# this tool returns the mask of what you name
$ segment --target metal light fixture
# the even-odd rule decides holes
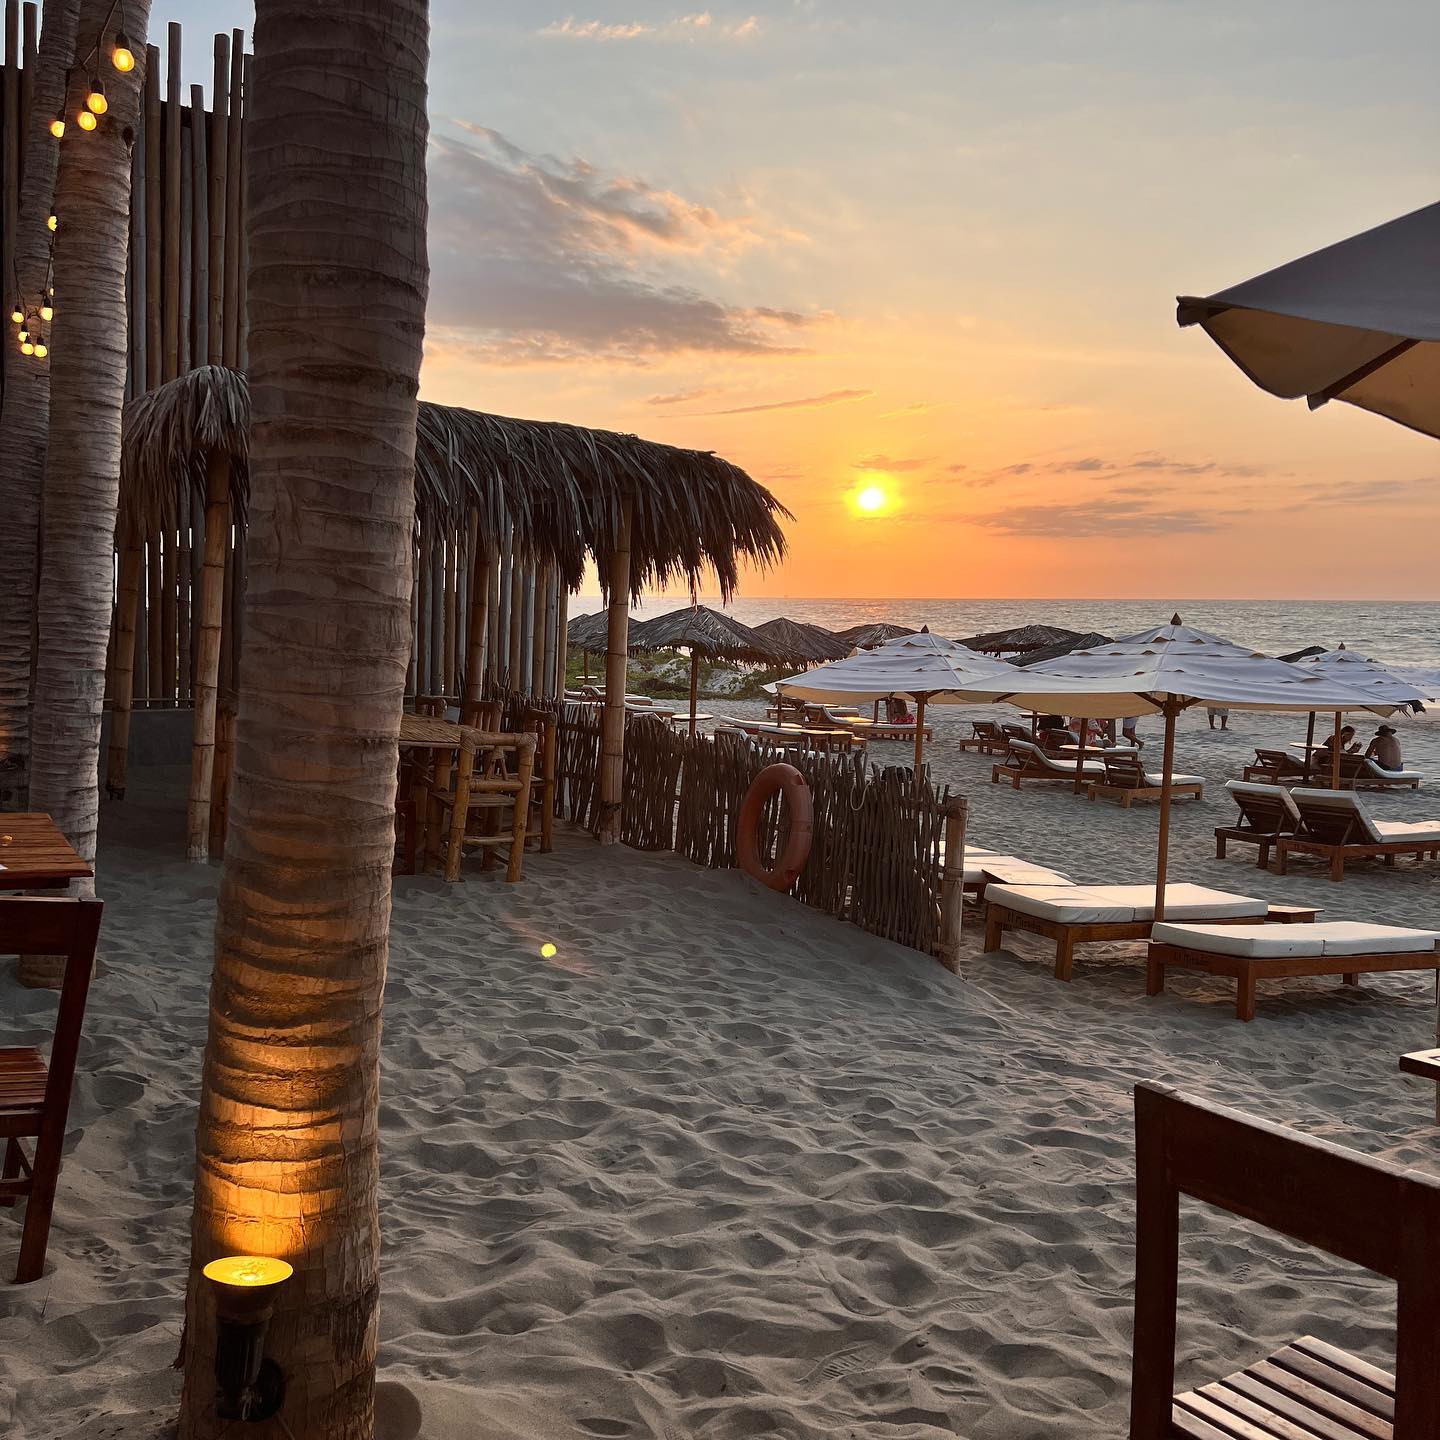
[[[271,1257],[233,1256],[212,1261],[202,1269],[215,1294],[216,1320],[215,1374],[217,1386],[216,1414],[224,1420],[251,1423],[267,1420],[278,1413],[284,1401],[284,1376],[278,1364],[264,1356],[265,1341],[278,1290],[294,1273],[289,1262]]]

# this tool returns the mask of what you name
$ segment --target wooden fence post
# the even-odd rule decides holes
[[[632,499],[624,498],[614,549],[607,562],[608,633],[605,701],[603,710],[598,835],[601,845],[617,844],[620,838],[624,772],[625,700],[628,648],[628,607],[630,603]]]
[[[110,799],[123,799],[126,787],[128,748],[134,693],[137,625],[143,565],[143,554],[140,542],[131,536],[123,542],[120,558],[113,667],[114,685],[112,700],[110,740],[106,777],[106,789]]]
[[[960,973],[959,955],[963,922],[963,896],[965,835],[968,803],[964,796],[952,796],[944,803],[945,831],[945,856],[942,874],[940,930],[937,952],[940,962],[953,973]]]

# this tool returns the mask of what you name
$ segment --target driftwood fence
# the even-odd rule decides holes
[[[939,957],[951,970],[958,968],[963,872],[965,801],[924,781],[918,786],[910,768],[878,769],[858,757],[777,754],[732,736],[688,736],[651,717],[631,715],[627,722],[621,839],[634,849],[675,852],[708,869],[737,866],[736,837],[741,806],[751,783],[766,765],[781,758],[801,771],[810,789],[816,812],[810,855],[792,892],[795,900],[892,941]],[[557,814],[593,830],[597,821],[596,780],[599,765],[600,719],[594,709],[567,706],[559,708]],[[767,862],[785,842],[788,817],[777,797],[761,818],[760,849]]]

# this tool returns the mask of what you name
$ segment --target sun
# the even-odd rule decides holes
[[[859,491],[855,498],[856,507],[864,514],[877,514],[886,507],[888,496],[882,487],[871,485]]]

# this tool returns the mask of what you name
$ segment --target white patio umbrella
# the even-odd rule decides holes
[[[1177,315],[1180,326],[1199,324],[1246,375],[1261,388],[1282,398],[1305,397],[1313,410],[1334,398],[1364,408],[1425,434],[1440,437],[1440,223],[1440,204],[1433,204],[1208,297],[1179,297]]]
[[[1293,712],[1370,710],[1387,716],[1394,707],[1340,681],[1185,626],[1177,614],[1171,624],[1014,672],[1017,681],[1003,699],[1051,709],[1068,708],[1090,719],[1161,713],[1165,718],[1155,915],[1162,920],[1167,867],[1176,718],[1193,705],[1214,705],[1250,711]]]
[[[918,772],[923,761],[924,712],[928,703],[970,703],[998,698],[1012,683],[1017,671],[1007,663],[972,652],[959,643],[922,631],[775,683],[777,692],[820,703],[903,696],[916,702],[915,766]]]

